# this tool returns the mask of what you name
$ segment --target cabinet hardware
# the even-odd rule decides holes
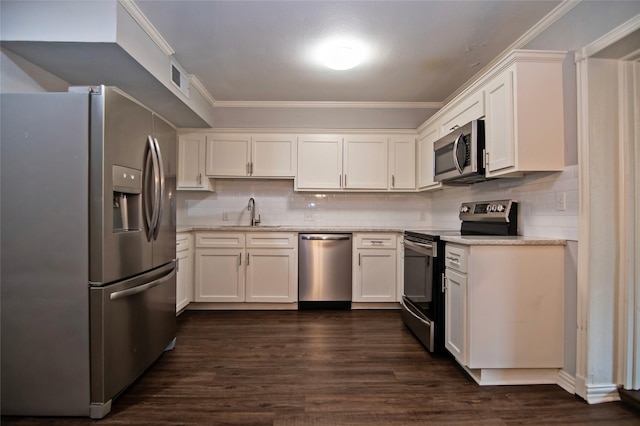
[[[339,187],[342,187],[342,174],[340,174],[339,177]]]
[[[243,265],[242,264],[242,253],[239,253],[238,260],[239,258],[239,266]]]
[[[441,274],[442,289],[442,293],[446,293],[445,292],[447,286],[446,281],[447,281],[446,277],[444,273]]]
[[[254,167],[252,166],[254,166],[253,162],[248,163],[250,164],[249,170],[250,170],[249,174],[252,176],[253,175],[253,171]]]
[[[344,178],[344,186],[346,189],[347,185],[347,176],[345,173]]]
[[[198,178],[198,184],[201,185],[202,185],[202,173],[199,173]]]
[[[180,269],[180,259],[181,258],[177,257],[176,262],[176,271],[177,273]]]
[[[457,125],[454,125],[451,129],[450,127],[450,131],[453,131],[459,128],[461,126]]]
[[[246,258],[246,265],[249,266],[250,262],[250,255],[247,251]]]
[[[371,244],[374,245],[383,245],[384,243],[383,241],[379,240],[371,240]]]
[[[489,152],[485,150],[485,152],[484,165],[485,169],[489,167]]]
[[[361,253],[359,253],[358,256],[358,265],[361,265]]]
[[[392,175],[392,187],[395,188],[395,175]]]
[[[246,171],[247,175],[250,175],[250,162],[247,162],[246,165]]]

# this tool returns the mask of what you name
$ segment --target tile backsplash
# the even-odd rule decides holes
[[[343,226],[385,226],[411,229],[430,228],[444,228],[459,229],[460,223],[457,214],[460,204],[465,201],[477,201],[507,198],[519,201],[520,209],[520,235],[577,240],[578,214],[578,165],[566,167],[563,172],[530,174],[522,178],[510,179],[498,179],[463,187],[447,187],[441,191],[418,193],[318,193],[294,192],[292,180],[254,180],[228,179],[216,180],[216,193],[179,191],[177,198],[178,224],[215,226],[234,225],[249,225],[250,214],[247,208],[249,198],[254,197],[262,225],[282,225],[312,227]]]

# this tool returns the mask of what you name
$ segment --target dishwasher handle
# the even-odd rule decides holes
[[[327,241],[332,240],[330,241],[337,240],[348,240],[352,237],[349,235],[301,235],[301,239],[304,240],[318,240]]]

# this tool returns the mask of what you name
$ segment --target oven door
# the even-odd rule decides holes
[[[435,351],[435,339],[436,317],[435,306],[433,298],[435,268],[436,266],[437,242],[425,243],[418,243],[405,238],[404,243],[404,291],[402,303],[402,317],[404,322],[431,353]]]

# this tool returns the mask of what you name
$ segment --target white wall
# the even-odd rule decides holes
[[[250,197],[254,197],[263,225],[285,225],[311,227],[355,227],[370,226],[374,227],[421,228],[430,227],[431,200],[423,193],[400,194],[396,193],[366,193],[354,194],[293,192],[293,180],[216,180],[216,193],[187,192],[179,191],[177,198],[177,214],[179,225],[209,225],[213,226],[236,225],[248,225],[250,221],[247,205]],[[228,216],[228,221],[223,220],[224,211]]]
[[[5,49],[0,49],[0,93],[45,92],[62,92],[67,91],[69,84],[61,79]]]

